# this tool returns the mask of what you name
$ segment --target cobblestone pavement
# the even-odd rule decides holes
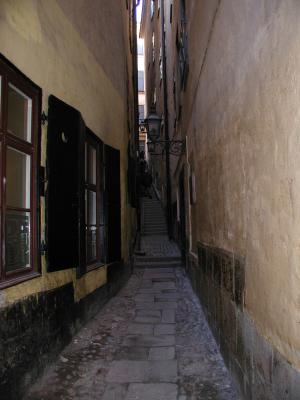
[[[214,340],[205,320],[201,307],[182,268],[152,268],[135,272],[128,283],[116,297],[109,301],[99,314],[84,327],[73,339],[72,343],[65,349],[56,363],[47,369],[43,377],[32,388],[26,400],[64,400],[75,399],[86,400],[90,399],[115,400],[232,400],[238,399]]]
[[[171,256],[180,257],[181,255],[176,243],[168,240],[168,236],[164,235],[147,235],[145,236],[141,236],[141,249],[146,252],[146,256],[162,257]]]

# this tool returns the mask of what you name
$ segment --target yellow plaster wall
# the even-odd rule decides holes
[[[90,293],[97,289],[99,286],[99,282],[104,285],[107,281],[107,270],[106,266],[99,269],[94,270],[86,274],[79,279],[76,278],[76,274],[74,271],[73,278],[75,293],[75,300],[76,302],[80,300]]]
[[[300,116],[300,3],[292,0],[278,1],[257,0],[249,1],[222,0],[216,15],[217,2],[195,0],[191,6],[189,40],[190,46],[193,50],[189,80],[185,98],[188,105],[183,114],[185,128],[188,133],[189,147],[197,153],[196,170],[198,216],[197,239],[214,246],[231,251],[246,258],[246,309],[263,335],[296,367],[300,369],[300,337],[299,333],[300,307],[299,289],[300,285],[300,157],[300,138],[299,134]],[[199,18],[204,22],[199,32]],[[214,26],[211,21],[216,14]]]
[[[121,183],[122,254],[126,262],[128,258],[128,250],[125,244],[131,234],[130,227],[131,213],[128,209],[126,198],[127,139],[128,135],[125,102],[125,93],[118,92],[110,78],[104,71],[90,50],[91,43],[87,45],[55,0],[0,0],[0,52],[33,81],[43,89],[43,110],[47,111],[48,96],[52,94],[79,110],[84,118],[86,125],[106,143],[121,150]],[[2,306],[33,294],[61,286],[73,280],[75,289],[75,299],[79,300],[106,282],[106,267],[87,273],[81,280],[76,280],[72,269],[48,274],[45,269],[45,259],[42,258],[42,276],[1,291],[1,302]],[[42,147],[41,164],[45,165],[46,153],[47,127],[42,127]],[[42,237],[44,237],[45,217],[44,198],[41,203]],[[95,7],[101,7],[101,0],[91,3]],[[126,80],[125,71],[121,69],[119,74],[124,74],[124,83]],[[107,29],[111,29],[108,14]],[[125,40],[122,36],[112,40]],[[119,7],[118,1],[111,7]]]

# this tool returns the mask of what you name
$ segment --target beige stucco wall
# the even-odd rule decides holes
[[[84,118],[86,125],[106,143],[121,150],[121,204],[122,226],[122,255],[127,262],[128,256],[128,245],[131,236],[132,214],[127,203],[126,193],[127,145],[129,133],[127,129],[126,100],[127,93],[126,84],[126,60],[128,56],[128,38],[124,36],[126,15],[125,2],[116,2],[103,5],[101,0],[84,2],[79,1],[70,3],[61,0],[0,0],[0,52],[26,75],[43,89],[43,110],[47,111],[48,96],[52,94],[79,110]],[[75,280],[74,269],[48,274],[45,269],[45,261],[43,257],[42,264],[42,276],[4,290],[0,291],[0,302],[2,306],[34,293],[55,288],[73,280],[76,301],[106,282],[106,267],[90,272],[80,280]],[[46,143],[47,127],[42,127],[42,166],[46,161]],[[41,204],[42,226],[42,235],[44,235],[44,203],[43,198]],[[106,23],[99,28],[99,21],[97,16],[100,12]],[[102,30],[102,35],[99,39],[98,30]],[[110,28],[116,26],[115,31]],[[87,8],[89,12],[83,13]]]
[[[299,123],[300,119],[300,3],[294,0],[260,0],[248,1],[224,0],[220,2],[208,0],[190,2],[188,9],[190,71],[187,89],[184,95],[184,119],[182,125],[188,134],[189,148],[193,149],[196,172],[197,198],[197,240],[231,251],[246,258],[246,309],[261,332],[293,365],[300,368],[300,337],[299,333],[300,307],[299,289],[300,285],[300,157]]]

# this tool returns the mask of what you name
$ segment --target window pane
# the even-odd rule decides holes
[[[6,272],[12,272],[22,268],[30,268],[30,213],[26,212],[11,211],[7,211],[6,215],[5,234],[5,250]]]
[[[144,91],[144,71],[138,71],[138,91]]]
[[[143,55],[144,53],[144,45],[143,41],[139,40],[138,41],[138,55]]]
[[[9,84],[8,93],[8,131],[18,137],[22,139],[31,142],[31,130],[32,108],[32,100],[27,96],[19,90],[13,86],[14,85]]]
[[[8,147],[7,149],[6,172],[6,202],[8,206],[18,207],[23,208],[30,208],[30,156],[15,149]]]
[[[89,165],[88,179],[88,183],[92,184],[96,184],[96,149],[90,145],[88,147],[88,153],[89,161],[88,165]]]
[[[87,262],[89,263],[96,260],[97,258],[97,231],[96,227],[92,226],[88,226],[86,232],[86,246],[87,258]]]
[[[144,120],[144,105],[139,105],[139,119],[140,121]]]
[[[87,203],[88,209],[88,225],[96,225],[96,192],[90,191],[88,191],[87,193],[88,201],[88,205]]]

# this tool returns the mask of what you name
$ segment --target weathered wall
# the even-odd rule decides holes
[[[132,55],[129,42],[130,14],[125,1],[104,2],[100,0],[95,1],[35,0],[0,0],[0,52],[13,64],[42,89],[42,108],[47,114],[48,96],[52,94],[80,111],[87,126],[106,143],[120,150],[121,164],[121,199],[122,255],[125,264],[105,266],[89,272],[77,280],[74,266],[64,271],[47,273],[45,259],[43,255],[41,276],[0,291],[0,338],[0,380],[1,392],[8,399],[20,398],[23,389],[36,374],[41,372],[43,366],[70,338],[72,334],[88,316],[92,315],[115,290],[130,271],[130,247],[134,235],[135,215],[134,210],[130,208],[127,196],[127,152],[128,140],[133,134],[133,112]],[[47,125],[42,128],[41,164],[46,165]],[[41,198],[41,241],[45,236],[45,201]],[[6,337],[10,342],[3,347]],[[36,351],[33,355],[30,346]],[[31,327],[28,321],[34,321]]]
[[[131,223],[127,223],[131,218],[126,196],[127,146],[129,134],[127,130],[127,90],[126,86],[127,76],[126,63],[129,59],[129,42],[124,33],[125,5],[105,3],[99,1],[77,2],[71,6],[67,1],[39,1],[31,0],[26,2],[2,0],[0,11],[0,52],[26,75],[43,89],[43,110],[47,111],[48,95],[53,94],[81,112],[87,126],[106,143],[121,150],[122,243],[122,255],[127,263],[128,257],[128,244],[131,233]],[[90,273],[93,277],[84,279],[84,284],[74,278],[72,270],[48,274],[46,272],[43,258],[43,272],[41,277],[14,287],[1,291],[1,305],[43,290],[48,290],[74,280],[75,297],[79,298],[91,292],[106,282],[105,269]],[[47,127],[42,127],[42,166],[46,161],[46,141]],[[42,238],[44,234],[44,203],[43,198],[41,204],[42,228]],[[103,28],[113,26],[114,30]]]
[[[299,156],[300,144],[298,137],[300,74],[300,5],[294,0],[236,1],[232,0],[210,1],[195,1],[188,2],[187,12],[190,70],[186,90],[183,96],[183,116],[182,127],[188,134],[188,149],[193,149],[196,177],[197,201],[197,218],[192,218],[193,232],[198,242],[212,249],[221,249],[244,261],[245,286],[243,291],[244,305],[242,312],[232,303],[232,310],[239,319],[244,332],[250,327],[256,332],[252,336],[252,348],[250,352],[250,364],[241,367],[253,386],[252,369],[261,372],[262,385],[271,386],[272,393],[265,392],[266,398],[298,398],[300,387],[291,385],[290,392],[283,395],[276,386],[282,377],[275,374],[275,369],[264,368],[263,364],[273,362],[291,364],[296,370],[300,370],[299,303],[300,278],[298,264],[299,257],[300,217],[297,206],[300,202]],[[212,288],[213,283],[208,280],[207,289]],[[248,340],[244,338],[244,342],[251,347]],[[264,343],[269,351],[264,351]],[[231,336],[234,331],[227,331]]]

